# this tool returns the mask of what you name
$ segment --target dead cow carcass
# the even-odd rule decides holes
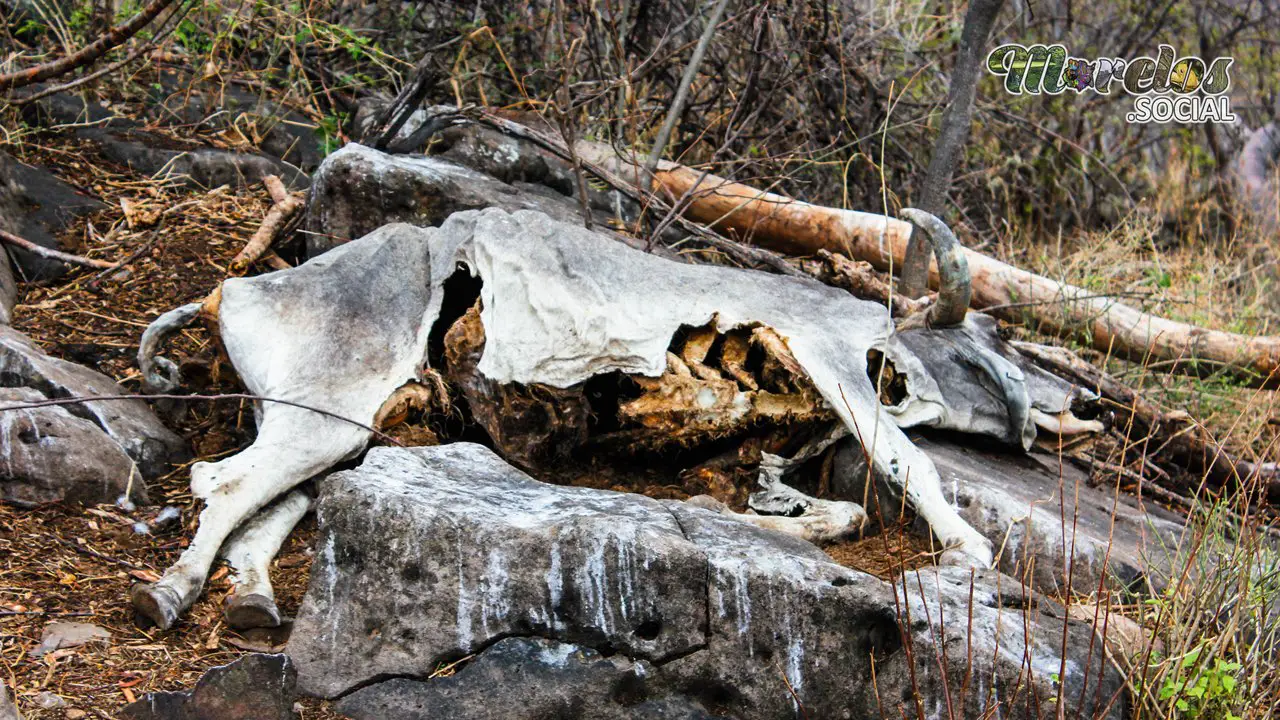
[[[868,352],[885,346],[892,324],[885,308],[816,282],[713,266],[686,265],[652,256],[535,212],[490,210],[455,213],[439,228],[388,225],[291,270],[227,281],[203,308],[214,313],[228,356],[251,393],[292,404],[265,401],[257,409],[258,437],[249,448],[224,460],[192,466],[192,492],[207,502],[193,543],[159,582],[134,588],[134,606],[165,628],[197,597],[221,547],[240,575],[256,580],[235,590],[252,612],[273,612],[261,573],[275,548],[258,549],[254,533],[231,534],[252,515],[268,507],[255,522],[276,530],[263,534],[270,545],[299,513],[300,502],[290,497],[267,506],[302,481],[363,450],[380,407],[404,385],[424,378],[432,330],[442,318],[450,278],[460,266],[481,283],[472,329],[484,345],[472,346],[474,374],[491,388],[540,388],[569,391],[603,375],[621,373],[653,392],[683,392],[695,407],[665,418],[634,405],[628,410],[670,432],[719,411],[761,415],[792,412],[791,399],[749,387],[751,378],[735,378],[733,359],[742,348],[720,349],[719,368],[709,373],[697,345],[682,356],[671,353],[673,337],[701,328],[718,335],[757,336],[774,347],[771,357],[789,367],[793,395],[812,395],[804,412],[823,412],[860,438],[874,471],[899,487],[946,548],[943,561],[984,567],[992,562],[992,545],[963,521],[943,496],[933,463],[904,436],[868,376]],[[139,357],[144,375],[153,384],[172,382],[171,365],[154,356],[162,336],[201,314],[201,305],[189,305],[161,317],[145,335]],[[777,484],[778,472],[764,472],[765,501],[805,504]],[[1006,377],[1001,380],[1002,397],[1021,393],[1014,404],[1028,405],[1025,381]],[[686,372],[704,384],[665,381]],[[859,522],[861,509],[845,513],[844,522]]]

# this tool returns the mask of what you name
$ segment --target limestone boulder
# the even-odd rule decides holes
[[[186,443],[163,424],[142,400],[101,400],[62,406],[66,412],[99,428],[137,467],[143,477],[150,478],[168,470],[169,464],[185,458],[189,451]],[[98,371],[47,355],[27,336],[7,326],[0,326],[0,386],[12,388],[28,388],[47,398],[127,395],[126,390]]]
[[[343,705],[357,717],[417,718],[412,708],[477,692],[491,663],[541,677],[556,676],[565,697],[584,692],[583,666],[604,657],[599,683],[615,688],[612,701],[628,708],[678,707],[686,718],[701,712],[744,718],[860,718],[920,709],[930,716],[955,707],[960,717],[992,713],[1053,717],[1058,699],[1072,712],[1125,714],[1120,678],[1099,656],[1092,629],[1009,577],[952,568],[912,571],[895,585],[839,565],[808,543],[686,505],[628,494],[542,483],[511,467],[483,446],[459,443],[431,448],[374,448],[360,466],[324,480],[319,509],[322,531],[311,583],[286,651],[298,665],[300,689],[326,698],[350,694]],[[538,700],[505,706],[504,718],[541,717]],[[560,673],[543,653],[567,652],[585,658]],[[466,659],[449,685],[430,677],[438,668]],[[611,717],[569,707],[556,717]],[[544,644],[514,648],[502,642],[515,636]]]

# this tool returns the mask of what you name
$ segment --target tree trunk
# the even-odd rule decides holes
[[[936,216],[942,216],[955,167],[968,137],[977,82],[981,72],[990,30],[1003,4],[1003,0],[971,0],[965,18],[957,60],[952,74],[948,106],[920,196],[913,206]],[[922,234],[913,230],[908,246],[901,275],[901,292],[914,300],[925,293],[928,278],[929,248]]]

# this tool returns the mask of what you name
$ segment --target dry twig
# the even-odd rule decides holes
[[[12,73],[0,74],[0,91],[16,89],[62,75],[94,62],[120,44],[132,37],[153,20],[164,10],[173,4],[176,0],[152,0],[143,10],[125,22],[109,29],[102,37],[78,51],[53,61]]]
[[[0,229],[0,242],[22,249],[48,259],[99,269],[116,269],[117,264],[101,260],[93,259],[62,252],[55,249],[47,248],[6,231]]]
[[[238,255],[231,261],[230,272],[235,275],[243,275],[250,265],[264,257],[277,237],[283,235],[293,220],[297,218],[306,205],[305,196],[301,193],[288,193],[280,179],[272,174],[262,179],[275,204],[268,211],[261,225]],[[289,265],[273,253],[270,253],[271,257],[265,259],[277,269],[281,269],[279,264]]]

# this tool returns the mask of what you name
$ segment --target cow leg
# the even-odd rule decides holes
[[[234,570],[234,590],[226,599],[223,610],[228,625],[233,628],[276,627],[281,621],[269,575],[269,563],[278,553],[287,536],[310,507],[310,497],[301,490],[294,490],[264,509],[235,531],[220,552]]]
[[[155,583],[135,585],[131,593],[134,608],[164,630],[171,627],[180,613],[189,607],[200,594],[210,569],[226,539],[243,522],[274,499],[297,485],[361,450],[368,438],[368,432],[348,423],[288,406],[276,405],[266,407],[258,437],[254,444],[240,453],[215,463],[196,463],[192,468],[192,491],[206,502],[195,537],[176,563]]]

